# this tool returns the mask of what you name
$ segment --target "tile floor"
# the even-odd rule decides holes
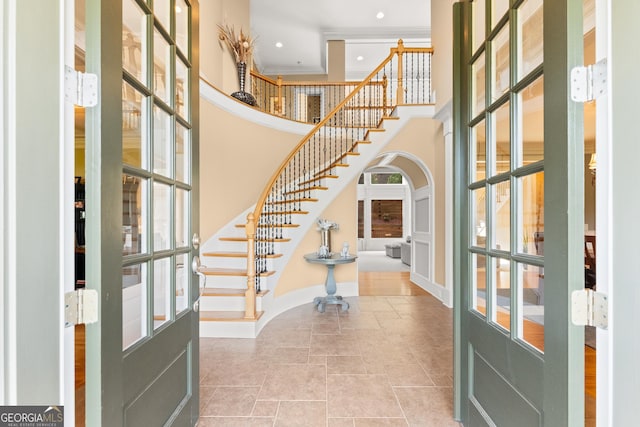
[[[257,339],[201,339],[200,426],[325,426],[330,427],[397,426],[459,426],[453,419],[452,358],[452,311],[430,296],[361,296],[346,299],[352,307],[344,314],[335,306],[328,306],[325,313],[318,313],[311,304],[298,307],[280,315],[266,326]]]

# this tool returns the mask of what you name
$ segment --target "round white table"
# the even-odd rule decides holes
[[[327,269],[327,276],[325,282],[325,287],[327,295],[323,297],[316,297],[313,301],[319,312],[324,312],[327,304],[340,304],[342,311],[347,311],[349,308],[349,304],[341,298],[343,296],[335,295],[337,288],[334,273],[335,266],[341,264],[354,263],[357,257],[358,256],[349,254],[345,257],[340,254],[333,254],[329,257],[319,257],[317,253],[304,254],[305,260],[310,263],[326,265]]]

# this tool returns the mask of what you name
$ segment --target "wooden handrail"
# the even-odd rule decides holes
[[[388,57],[372,72],[361,82],[357,85],[355,89],[328,114],[307,134],[301,140],[281,163],[264,188],[259,198],[253,213],[255,219],[258,221],[268,194],[278,177],[289,162],[304,144],[314,135],[350,100],[354,97],[357,92],[361,89],[391,60],[398,50],[398,48],[391,48]],[[403,48],[403,52],[410,51],[418,53],[433,53],[433,48]]]

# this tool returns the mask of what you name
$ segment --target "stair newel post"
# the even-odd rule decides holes
[[[404,105],[404,99],[403,76],[403,61],[404,47],[403,40],[399,38],[397,51],[398,59],[398,82],[396,98],[397,102],[395,103],[398,105]]]
[[[253,213],[249,213],[247,217],[247,222],[245,226],[245,230],[247,238],[247,288],[245,294],[245,319],[256,319],[256,295],[255,284],[256,278],[255,255],[255,241],[256,227],[254,215]]]

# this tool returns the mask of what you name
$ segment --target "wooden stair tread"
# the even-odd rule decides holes
[[[202,273],[209,276],[247,276],[247,269],[219,268],[201,267],[199,270]],[[268,271],[259,274],[264,277],[273,275],[275,273],[272,271]]]
[[[292,215],[296,214],[305,215],[309,214],[309,211],[306,211],[294,210],[292,211],[280,211],[264,212],[263,211],[262,216],[279,215]],[[298,201],[288,201],[285,203],[294,204]],[[317,201],[317,199],[314,200]]]
[[[246,289],[234,288],[205,288],[202,291],[202,296],[209,296],[213,297],[217,296],[230,297],[244,297]],[[270,290],[262,290],[255,295],[259,297],[266,295]]]
[[[277,227],[284,228],[295,228],[300,227],[300,224],[270,224],[272,225],[266,224],[258,224],[258,228],[279,228]],[[236,228],[244,228],[244,224],[236,224]],[[283,213],[277,213],[271,212],[272,215],[286,215]]]
[[[240,322],[253,322],[257,320],[261,317],[263,313],[262,311],[256,312],[256,319],[246,319],[244,316],[244,311],[200,311],[199,318],[200,316],[200,321],[217,321]]]
[[[274,205],[287,204],[301,202],[317,202],[320,200],[316,198],[300,198],[302,199],[294,200],[287,200],[264,203],[267,205]],[[309,212],[301,211],[293,211],[296,212],[302,212],[306,214]]]
[[[245,242],[247,241],[247,237],[220,237],[219,240],[222,241]],[[284,242],[288,242],[292,239],[288,238],[277,238],[275,239],[262,239],[265,241],[269,241],[279,243]]]
[[[202,256],[209,257],[217,257],[240,258],[247,258],[247,252],[219,251],[221,252],[206,252],[202,254]],[[265,256],[268,258],[278,258],[284,255],[281,254],[270,254]]]
[[[313,186],[307,188],[294,190],[288,191],[284,193],[285,195],[299,193],[308,191],[319,190],[328,190],[328,187],[318,186]]]
[[[307,184],[321,180],[327,178],[331,179],[335,179],[340,178],[336,175],[333,175],[317,174],[314,178],[298,183],[298,185],[302,185]]]

